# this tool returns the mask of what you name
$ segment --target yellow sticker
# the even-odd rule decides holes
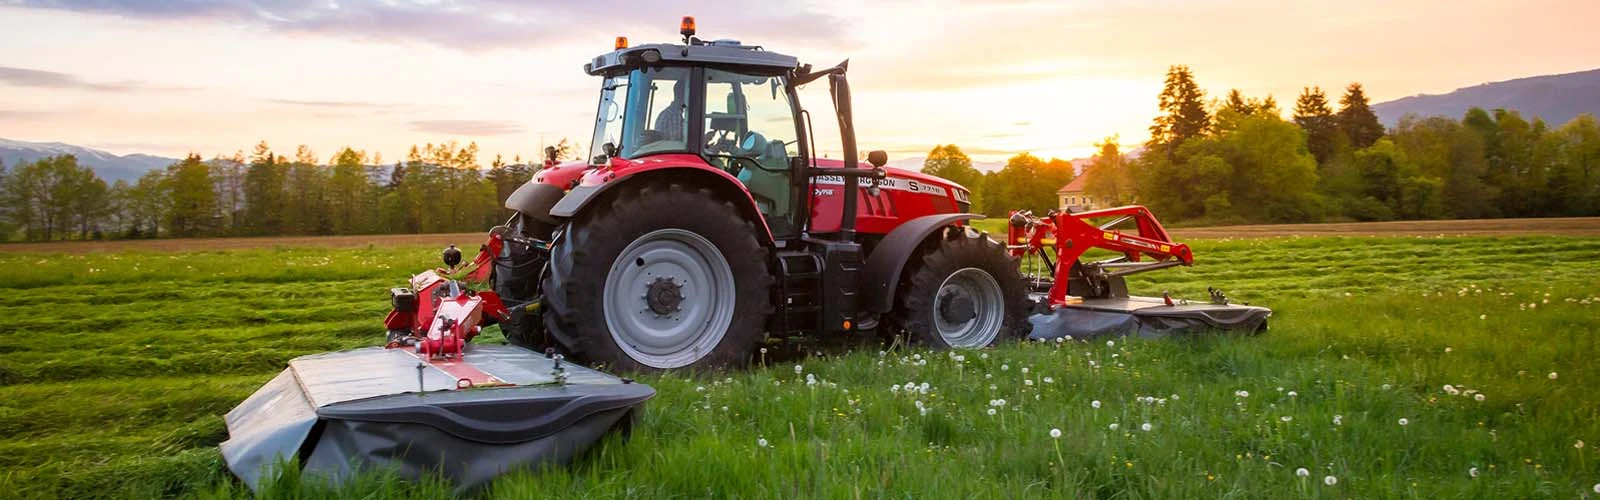
[[[1161,245],[1160,250],[1165,253],[1170,253],[1171,249],[1171,245]]]
[[[1106,232],[1102,235],[1104,239],[1111,240],[1115,241],[1117,238],[1115,234],[1111,232]]]

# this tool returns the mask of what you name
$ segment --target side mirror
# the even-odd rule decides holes
[[[888,162],[886,152],[881,150],[876,150],[868,153],[867,158],[868,162],[878,168],[882,168]]]

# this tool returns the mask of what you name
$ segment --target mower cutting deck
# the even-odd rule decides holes
[[[1135,335],[1143,337],[1160,337],[1206,331],[1231,331],[1254,333],[1265,331],[1271,310],[1263,307],[1233,304],[1220,290],[1212,289],[1203,303],[1169,297],[1142,297],[1129,295],[1124,277],[1133,274],[1195,263],[1189,246],[1173,241],[1152,214],[1142,206],[1128,206],[1076,213],[1052,211],[1041,219],[1026,211],[1012,212],[1008,232],[1008,247],[1014,256],[1030,259],[1037,314],[1030,316],[1030,339],[1049,339],[1069,336],[1080,339],[1104,335]],[[1083,256],[1095,248],[1122,254],[1106,260],[1085,262]],[[1134,230],[1130,235],[1116,228],[1131,221]]]
[[[439,473],[463,492],[478,488],[503,472],[571,461],[613,430],[628,430],[644,402],[655,395],[653,388],[567,362],[558,354],[536,352],[516,346],[467,344],[485,323],[503,319],[509,314],[494,292],[473,292],[451,277],[482,277],[476,271],[499,250],[499,235],[493,235],[475,263],[457,271],[447,249],[446,262],[451,268],[427,271],[411,279],[412,287],[391,290],[395,310],[384,320],[390,332],[385,346],[296,357],[284,371],[225,416],[230,439],[219,446],[229,468],[255,491],[276,475],[280,466],[299,466],[308,476],[340,481],[363,469],[393,470],[410,479]]]

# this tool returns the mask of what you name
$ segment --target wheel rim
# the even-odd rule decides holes
[[[619,254],[606,277],[603,308],[609,332],[619,347],[633,360],[654,368],[675,368],[689,365],[713,351],[723,338],[732,322],[736,295],[732,270],[722,253],[706,238],[686,230],[669,228],[654,231],[637,238]]]
[[[1003,322],[1004,300],[998,281],[986,271],[976,268],[963,268],[953,273],[944,280],[935,296],[933,312],[934,324],[938,334],[949,346],[972,348],[988,346],[997,338]]]

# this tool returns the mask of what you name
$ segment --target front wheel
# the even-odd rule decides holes
[[[896,322],[922,344],[938,348],[982,348],[1016,337],[1028,325],[1026,317],[1029,306],[1026,295],[1026,285],[1018,270],[1016,262],[999,243],[965,229],[952,228],[937,242],[932,243],[908,265],[908,276],[900,286]]]

